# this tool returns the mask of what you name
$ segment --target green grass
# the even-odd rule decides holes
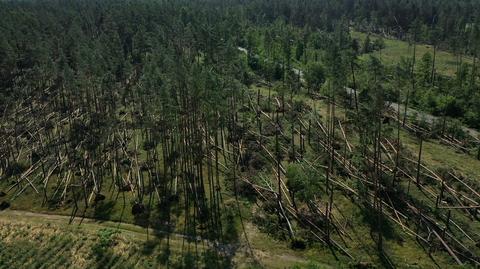
[[[132,268],[137,264],[137,268],[145,268],[148,263],[154,268],[162,268],[167,265],[158,260],[167,246],[167,240],[150,237],[150,242],[146,238],[146,234],[141,234],[137,232],[121,228],[111,228],[107,225],[87,221],[80,226],[67,224],[67,219],[60,216],[48,219],[39,215],[19,216],[7,211],[0,214],[0,268],[110,268],[114,267],[121,268]],[[168,242],[168,247],[172,253],[171,263],[178,263],[180,257],[187,249],[183,247],[183,239],[172,236]],[[198,247],[200,254],[207,248],[201,243]]]
[[[392,39],[385,38],[384,40],[386,45],[385,49],[371,53],[382,59],[383,63],[389,65],[394,65],[400,61],[402,56],[405,57],[411,57],[413,53],[413,46],[410,46],[408,42]],[[452,53],[445,51],[437,50],[436,57],[436,71],[443,75],[451,76],[455,75],[457,68],[457,57]],[[425,53],[430,52],[433,56],[433,46],[422,44],[417,44],[416,49],[416,57],[418,61]],[[367,35],[368,34],[352,31],[352,37],[360,40],[362,45]],[[472,63],[473,59],[470,57],[463,57],[463,62],[468,63]],[[371,34],[371,41],[375,40],[378,36]],[[361,58],[365,58],[367,55],[363,54]]]
[[[40,214],[7,210],[0,213],[0,268],[18,268],[23,265],[23,268],[156,268],[165,268],[167,263],[174,269],[181,265],[181,258],[195,250],[195,245],[184,242],[182,237],[172,235],[168,240],[146,235],[146,229],[130,224],[117,224],[109,221],[101,222],[85,219],[80,226],[80,219],[68,226],[68,217],[56,215],[44,215]],[[297,265],[308,265],[309,256],[289,249],[285,243],[274,240],[259,231],[251,224],[247,222],[248,235],[255,250],[255,254],[265,268],[288,268]],[[254,261],[245,253],[244,248],[240,248],[233,258],[233,268],[252,268]],[[199,252],[198,263],[200,267],[204,265],[203,256],[209,246],[201,243],[197,246]],[[168,253],[170,258],[166,259]]]
[[[480,161],[476,159],[472,156],[458,151],[449,146],[440,144],[440,142],[436,140],[428,140],[423,143],[422,161],[428,164],[435,169],[442,168],[452,168],[462,173],[471,178],[480,179]],[[419,140],[402,131],[401,136],[402,143],[411,151],[417,154],[419,149]]]

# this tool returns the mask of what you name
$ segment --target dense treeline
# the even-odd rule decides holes
[[[290,45],[296,59],[307,58],[309,50],[323,49],[328,42],[323,33],[333,31],[337,23],[342,19],[358,30],[402,38],[412,43],[425,43],[452,51],[458,56],[457,79],[428,84],[422,82],[423,90],[415,91],[414,106],[438,115],[447,107],[447,116],[461,119],[471,126],[479,128],[480,124],[478,106],[480,98],[475,83],[478,79],[477,55],[480,48],[479,5],[476,1],[317,1],[251,1],[245,4],[235,1],[201,1],[197,2],[177,1],[126,3],[77,1],[2,2],[2,37],[0,41],[2,87],[9,89],[13,79],[20,72],[32,72],[32,76],[41,76],[39,72],[54,74],[57,64],[66,64],[73,71],[88,67],[90,72],[101,78],[106,70],[116,79],[120,79],[132,66],[145,60],[145,55],[159,43],[172,43],[180,26],[194,41],[195,50],[217,49],[227,42],[233,47],[240,46],[250,49],[252,55],[266,49],[265,45],[279,37],[278,30],[283,30],[280,21],[285,20],[285,25],[297,26],[290,30],[290,37],[296,41]],[[435,53],[431,55],[417,55],[415,68],[420,73],[418,81],[435,81]],[[369,52],[377,44],[361,43],[354,39],[350,46],[356,54]],[[221,28],[222,36],[217,39],[218,44],[208,44],[207,38],[210,30],[206,24]],[[462,56],[473,56],[473,64],[462,63]],[[264,24],[264,29],[256,27]]]
[[[429,41],[428,36],[434,34],[437,28],[442,29],[442,33],[438,38],[442,40],[453,40],[453,36],[460,34],[467,28],[478,22],[478,15],[480,11],[480,5],[477,1],[471,0],[452,1],[442,0],[425,1],[421,0],[402,0],[398,1],[382,0],[350,0],[338,1],[332,0],[298,1],[282,0],[278,1],[250,1],[247,8],[250,19],[259,22],[272,22],[281,16],[291,23],[301,27],[308,25],[312,27],[327,30],[333,30],[336,22],[343,17],[347,18],[352,22],[352,26],[362,30],[388,34],[402,38],[412,31],[416,24],[420,26],[427,35],[423,36],[423,41]]]

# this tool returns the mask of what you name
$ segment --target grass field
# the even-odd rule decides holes
[[[90,219],[76,219],[72,224],[68,224],[68,217],[59,215],[51,215],[19,211],[7,210],[0,213],[0,268],[134,268],[191,268],[192,263],[201,268],[213,268],[208,266],[210,255],[214,254],[209,250],[208,241],[200,242],[197,246],[179,234],[171,234],[168,238],[155,236],[151,230],[149,237],[145,228],[131,224],[106,221],[98,221]],[[249,235],[253,243],[255,256],[261,260],[262,264],[268,268],[286,268],[308,264],[307,257],[286,247],[278,247],[279,242],[274,241],[249,224]],[[253,260],[244,254],[246,250],[241,242],[237,251],[231,253],[231,262],[237,268],[252,268]],[[229,268],[233,265],[225,264],[214,268]],[[333,268],[325,264],[324,268]],[[232,245],[229,249],[236,249]]]
[[[386,65],[392,65],[400,62],[401,57],[410,57],[413,53],[413,46],[410,46],[408,42],[392,39],[385,38],[385,49],[371,53],[372,54],[380,58]],[[455,75],[457,66],[457,57],[452,53],[445,51],[437,50],[436,57],[436,71],[441,74],[451,76]],[[429,52],[433,55],[433,46],[422,44],[417,44],[416,53],[417,61],[426,53]],[[353,38],[359,39],[362,45],[367,35],[367,34],[355,31],[351,33]],[[466,63],[472,63],[473,59],[470,57],[462,56],[462,61]],[[372,41],[380,37],[375,35],[371,35],[371,39]],[[365,58],[368,54],[364,54],[361,58]]]
[[[123,232],[109,228],[87,223],[81,226],[71,225],[66,225],[59,219],[47,219],[39,217],[13,216],[5,212],[0,215],[0,249],[0,268],[129,268],[148,267],[152,268],[161,262],[156,260],[155,251],[148,255],[142,251],[142,244],[132,238],[132,232]]]

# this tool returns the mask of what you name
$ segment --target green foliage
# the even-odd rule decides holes
[[[373,49],[376,50],[381,50],[385,48],[386,47],[384,39],[381,37],[376,39],[375,40],[373,44]]]
[[[95,259],[96,262],[95,267],[100,268],[108,266],[107,262],[110,260],[115,259],[117,255],[112,251],[112,248],[116,242],[116,235],[120,231],[109,228],[103,228],[98,231],[97,234],[98,239],[92,247],[91,254]]]
[[[98,238],[98,243],[94,246],[94,250],[95,252],[104,250],[111,246],[115,243],[115,235],[119,233],[119,231],[117,230],[112,229],[108,228],[104,228],[99,230],[97,234]]]
[[[311,62],[313,63],[309,63],[306,69],[305,74],[305,79],[307,83],[309,88],[315,91],[319,91],[325,81],[325,72],[324,68],[322,64],[318,62]]]
[[[418,66],[418,69],[419,79],[422,85],[426,85],[430,82],[433,59],[432,55],[429,51],[422,56]]]
[[[372,52],[373,50],[371,42],[370,35],[367,35],[367,36],[364,41],[362,48],[362,53],[366,54]]]
[[[291,192],[295,193],[295,197],[298,197],[299,201],[307,202],[321,196],[321,182],[319,179],[320,175],[316,172],[312,170],[305,170],[301,164],[293,163],[288,166],[287,169],[286,176],[288,180],[286,184]]]
[[[248,53],[248,64],[251,69],[255,71],[258,71],[260,68],[260,59],[258,55],[253,55],[250,53]]]
[[[303,42],[298,42],[295,50],[295,59],[298,61],[300,61],[302,56],[304,55],[305,51],[305,47]]]

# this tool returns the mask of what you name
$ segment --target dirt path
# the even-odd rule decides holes
[[[212,246],[216,245],[218,247],[224,250],[229,250],[229,252],[235,248],[233,246],[225,244],[221,244],[199,237],[195,237],[178,233],[159,230],[150,228],[148,229],[137,225],[112,221],[106,221],[88,218],[75,217],[70,223],[70,216],[41,213],[18,210],[7,210],[3,211],[0,211],[0,220],[33,222],[38,223],[44,223],[46,222],[59,225],[71,225],[84,226],[90,230],[98,230],[104,228],[109,228],[116,229],[122,232],[122,234],[138,239],[144,240],[153,239],[157,235],[169,235],[171,238],[181,240],[185,239],[192,240],[197,240],[197,242],[203,242]],[[233,255],[234,253],[229,253]]]
[[[439,118],[428,113],[411,108],[407,108],[407,116],[410,116],[417,115],[418,118],[423,119],[429,124],[433,124],[434,122],[439,120]],[[462,125],[462,130],[468,134],[473,138],[478,139],[480,139],[480,132],[474,129],[466,127],[467,126]],[[405,111],[405,106],[401,104],[390,102],[390,108],[394,111],[398,111],[399,109],[402,115],[402,118]],[[353,95],[356,91],[358,95],[357,91],[351,88],[346,88],[348,95]]]
[[[416,110],[414,109],[408,108],[407,112],[407,116],[417,115],[421,118],[426,119],[427,123],[431,124],[437,120],[438,120],[438,117],[432,115],[425,112]],[[480,139],[480,133],[479,131],[462,125],[462,130],[468,134],[472,137],[476,139]],[[397,111],[400,106],[400,110],[403,114],[405,110],[404,106],[400,104],[394,103],[390,103],[390,107],[394,110]],[[292,70],[295,74],[299,76],[302,81],[303,83],[304,81],[304,72],[301,70],[296,68],[292,68]],[[248,50],[244,48],[238,46],[238,50],[246,54],[248,53]],[[346,88],[348,94],[352,95],[356,90],[355,90],[351,88]]]
[[[123,233],[133,236],[137,238],[146,240],[153,234],[153,230],[149,228],[147,236],[147,229],[143,227],[131,224],[111,221],[104,221],[88,218],[84,218],[78,217],[74,218],[72,222],[70,222],[70,216],[32,212],[19,210],[6,210],[4,211],[0,211],[0,220],[33,222],[40,223],[48,223],[64,225],[76,225],[78,226],[83,225],[88,228],[97,230],[103,228],[112,228],[120,230]],[[173,237],[182,238],[187,238],[183,234],[170,233]]]
[[[106,228],[116,229],[120,231],[122,235],[138,242],[138,240],[145,241],[155,239],[154,233],[169,235],[172,247],[177,246],[180,250],[183,240],[187,239],[192,240],[192,237],[183,234],[149,229],[147,234],[147,229],[143,227],[133,224],[110,221],[104,221],[88,218],[75,218],[71,223],[69,216],[62,215],[41,213],[18,210],[8,210],[0,211],[0,230],[1,228],[1,223],[9,222],[45,224],[48,223],[61,227],[67,225],[81,226],[85,230],[95,234],[98,230]],[[250,238],[255,241],[253,245],[259,244],[258,249],[253,250],[259,262],[269,268],[284,268],[286,265],[291,266],[298,264],[306,264],[305,258],[291,250],[287,249],[277,249],[273,250],[263,246],[264,242],[270,240],[258,232],[256,228],[251,226],[253,224],[248,224],[249,229],[248,233]],[[224,253],[234,258],[234,264],[240,268],[250,268],[244,262],[252,258],[248,256],[248,252],[242,241],[238,245],[220,244],[205,239],[197,238],[198,242],[203,242],[208,245],[212,246],[216,244],[217,248]]]

